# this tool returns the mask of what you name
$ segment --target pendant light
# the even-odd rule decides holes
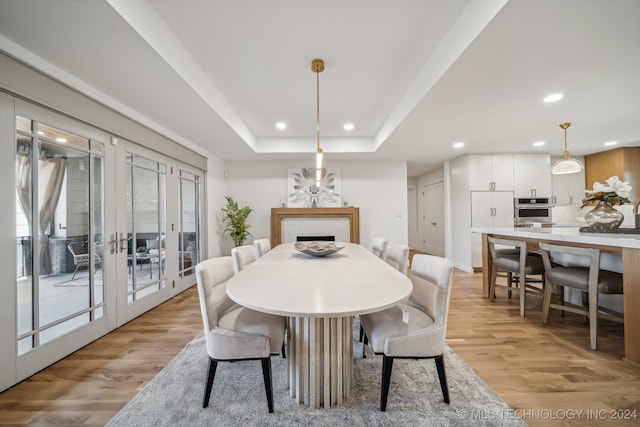
[[[324,61],[321,59],[313,59],[311,66],[312,71],[316,73],[316,95],[317,103],[316,101],[317,124],[317,139],[316,162],[316,185],[319,186],[320,184],[322,167],[323,155],[323,151],[320,145],[320,111],[319,88],[319,73],[324,71]]]
[[[581,161],[569,157],[569,152],[567,148],[567,129],[572,123],[563,123],[559,125],[564,131],[564,149],[563,156],[562,160],[558,160],[553,164],[551,169],[551,173],[555,175],[566,174],[579,173],[584,169],[584,165]]]

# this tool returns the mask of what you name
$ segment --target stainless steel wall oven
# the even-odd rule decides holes
[[[552,225],[552,212],[553,204],[551,203],[549,198],[515,198],[514,203],[514,209],[515,227],[530,227],[539,224],[543,226],[548,226]]]

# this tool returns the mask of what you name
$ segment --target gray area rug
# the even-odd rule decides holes
[[[108,426],[376,426],[511,426],[526,425],[515,417],[510,409],[453,351],[447,348],[445,358],[451,405],[444,404],[434,360],[396,360],[393,367],[387,412],[379,412],[379,401],[382,357],[373,355],[367,347],[367,359],[361,358],[362,343],[354,343],[354,384],[350,398],[337,408],[315,409],[297,403],[290,397],[287,385],[287,361],[280,356],[272,356],[274,399],[274,413],[268,413],[260,361],[219,363],[213,387],[209,406],[203,410],[202,403],[208,360],[202,333],[192,341],[109,422]]]

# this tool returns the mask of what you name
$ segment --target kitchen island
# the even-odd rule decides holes
[[[598,248],[602,252],[621,256],[623,269],[625,359],[640,365],[640,234],[625,234],[581,232],[578,227],[518,228],[479,228],[472,228],[472,232],[482,233],[482,273],[483,293],[487,298],[489,294],[489,286],[492,264],[487,238],[491,236],[508,239],[526,241],[530,250],[538,250],[540,242],[569,246]]]

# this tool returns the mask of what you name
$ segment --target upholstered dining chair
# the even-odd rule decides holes
[[[526,295],[527,291],[542,294],[544,284],[543,279],[535,279],[528,276],[543,276],[545,271],[542,259],[539,255],[530,254],[527,250],[527,243],[523,241],[503,239],[488,237],[489,248],[492,260],[492,267],[489,292],[489,300],[494,301],[496,287],[505,287],[510,298],[512,291],[518,291],[520,299],[520,315],[524,317],[525,313]],[[507,272],[507,285],[498,285],[497,280],[499,272]],[[513,280],[513,274],[517,275],[517,280]],[[541,286],[535,286],[536,283],[541,284]],[[503,246],[497,249],[496,245]],[[517,287],[513,285],[517,283]]]
[[[255,258],[258,259],[263,255],[270,250],[271,250],[271,246],[270,241],[269,239],[264,238],[262,239],[258,239],[254,240],[253,245],[255,254]]]
[[[400,304],[385,310],[359,316],[365,332],[365,345],[363,345],[363,357],[365,357],[365,348],[368,341],[374,353],[383,355],[380,408],[381,412],[386,410],[390,381],[394,359],[400,358],[409,359],[434,359],[444,400],[448,404],[449,398],[444,359],[445,339],[452,278],[453,263],[441,257],[416,253],[413,258],[410,277],[413,284],[413,291],[406,304]],[[408,314],[407,322],[402,318],[405,310]]]
[[[389,242],[388,239],[381,237],[377,237],[372,240],[372,245],[371,250],[375,255],[384,260],[386,259],[386,255]]]
[[[586,248],[570,247],[552,244],[540,243],[542,258],[546,272],[545,277],[546,282],[543,303],[541,322],[547,325],[549,309],[552,308],[584,315],[588,317],[590,329],[590,349],[597,350],[597,322],[599,316],[623,323],[623,314],[599,306],[598,301],[599,294],[623,294],[623,274],[600,269],[600,250],[595,248]],[[587,306],[576,307],[564,303],[564,286],[576,289],[587,295]],[[552,263],[551,256],[555,254],[573,254],[588,260],[588,266],[568,266]],[[551,297],[553,288],[551,284],[558,286],[563,304],[551,304]]]
[[[385,260],[386,262],[398,270],[402,273],[406,275],[408,270],[409,262],[409,246],[402,244],[392,243],[388,245]]]
[[[286,318],[250,310],[234,303],[226,294],[226,283],[234,274],[233,263],[230,256],[207,259],[196,266],[196,276],[207,351],[209,358],[209,364],[203,402],[203,409],[208,405],[218,362],[222,361],[261,360],[269,413],[273,412],[272,376],[270,355],[278,353],[283,342]]]
[[[389,240],[383,237],[375,237],[371,244],[371,252],[379,258],[396,268],[403,274],[407,274],[407,271],[409,263],[409,246],[406,247],[406,262],[403,262],[405,255],[403,246],[396,244],[391,245],[391,253],[387,260],[387,253],[389,249]],[[364,330],[360,324],[360,335],[359,339],[361,343],[364,336]]]
[[[233,260],[233,264],[235,272],[236,273],[240,272],[244,267],[256,260],[256,256],[255,251],[253,245],[243,245],[232,248],[231,252],[231,256]]]
[[[231,256],[233,261],[233,267],[236,274],[240,272],[244,268],[251,263],[256,261],[257,255],[254,245],[243,245],[232,248],[231,252]],[[281,349],[282,357],[286,359],[286,350],[284,342]]]

